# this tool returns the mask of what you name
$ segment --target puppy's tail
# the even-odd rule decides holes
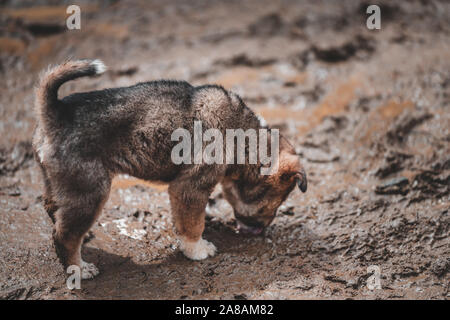
[[[54,115],[59,104],[58,95],[58,90],[60,86],[66,82],[80,77],[91,76],[105,72],[106,68],[101,60],[78,60],[76,61],[68,61],[52,68],[45,72],[41,78],[41,80],[36,92],[36,109],[38,116],[46,123],[54,119]]]

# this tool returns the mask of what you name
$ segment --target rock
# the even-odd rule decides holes
[[[272,13],[262,17],[255,22],[249,26],[249,31],[250,35],[267,36],[272,36],[280,32],[280,31],[284,25],[284,23],[280,17],[277,13]]]
[[[281,213],[285,215],[292,216],[295,214],[294,210],[294,206],[287,206],[283,205],[279,207],[280,213]]]
[[[33,154],[32,149],[31,143],[27,141],[20,142],[15,145],[11,150],[0,149],[0,175],[8,172],[12,173],[16,171],[25,164],[25,162],[31,159]]]
[[[139,68],[136,66],[131,66],[124,68],[115,70],[111,70],[112,74],[116,76],[131,76],[138,72]]]
[[[320,149],[308,149],[303,152],[306,159],[311,162],[318,163],[327,163],[337,161],[341,158],[337,155],[337,153],[333,152],[327,152]]]
[[[347,285],[347,281],[344,279],[336,277],[338,276],[332,275],[330,276],[325,276],[324,279],[325,280],[336,283],[338,283],[342,284]]]
[[[376,172],[375,174],[377,177],[384,178],[403,169],[405,165],[405,161],[413,157],[411,154],[404,153],[391,150],[386,152],[385,157],[383,162]]]
[[[14,197],[20,196],[21,195],[21,191],[19,187],[18,186],[14,184],[14,185],[4,187],[0,188],[0,195],[6,195]]]
[[[229,59],[225,59],[216,61],[215,64],[228,67],[239,66],[256,67],[260,67],[272,64],[276,62],[276,59],[272,58],[263,59],[254,57],[250,58],[245,54],[243,53],[244,54],[239,54],[234,56]]]
[[[319,201],[322,203],[334,203],[340,200],[341,200],[343,192],[341,191],[342,192],[337,192],[327,197],[324,197],[323,200]]]
[[[450,269],[450,258],[439,258],[434,262],[433,263],[431,267],[431,270],[436,276],[441,277],[445,276]]]
[[[65,32],[67,30],[66,26],[60,23],[38,22],[33,22],[35,23],[30,23],[25,25],[25,27],[33,36],[38,37],[42,37],[51,36],[56,34]]]
[[[376,193],[382,195],[388,195],[397,194],[406,195],[409,191],[408,187],[409,181],[407,178],[403,177],[398,177],[386,181],[376,187],[375,192]]]
[[[434,116],[429,113],[425,113],[417,115],[412,114],[409,112],[404,112],[397,121],[395,121],[388,131],[386,135],[387,139],[390,144],[403,143],[408,135],[414,128],[422,123],[427,120]]]
[[[238,294],[234,295],[234,299],[239,300],[247,300],[248,298],[246,294],[244,293],[240,294]]]
[[[450,174],[445,172],[441,173],[439,171],[425,170],[417,174],[414,178],[413,190],[420,190],[421,193],[432,196],[436,198],[439,198],[448,194],[450,189]]]
[[[362,52],[368,55],[372,54],[375,50],[375,47],[371,44],[374,40],[366,38],[360,35],[359,34],[356,38],[340,46],[325,48],[319,48],[313,45],[311,49],[317,59],[325,62],[332,63],[342,62],[347,60],[351,58],[357,54]]]

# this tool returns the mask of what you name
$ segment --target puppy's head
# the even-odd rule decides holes
[[[295,154],[294,149],[286,142],[282,142],[279,157],[279,164],[277,172],[267,176],[260,176],[255,179],[230,179],[223,183],[223,189],[224,195],[228,202],[232,205],[238,228],[244,233],[259,234],[272,222],[275,217],[278,208],[284,201],[296,186],[304,193],[307,189],[307,179],[306,174],[300,162],[299,156]]]

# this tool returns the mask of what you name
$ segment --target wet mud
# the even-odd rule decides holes
[[[82,1],[82,30],[65,29],[65,8],[54,1],[36,1],[33,8],[25,1],[6,1],[0,12],[0,299],[449,299],[450,259],[449,227],[450,145],[450,4],[446,1],[382,2],[382,30],[368,30],[365,24],[367,3],[360,1],[331,1],[324,5],[315,1],[132,1]],[[218,255],[196,263],[186,259],[179,250],[171,219],[167,187],[124,176],[115,177],[109,201],[85,241],[83,252],[85,260],[97,264],[101,273],[94,280],[83,281],[81,290],[68,290],[65,281],[65,272],[57,260],[51,238],[52,224],[42,205],[42,178],[32,155],[30,143],[34,127],[33,94],[39,72],[50,64],[69,58],[101,58],[110,69],[101,77],[68,83],[60,91],[60,97],[73,92],[129,85],[139,82],[165,78],[186,80],[196,85],[216,83],[241,95],[249,106],[290,139],[301,156],[309,178],[308,193],[294,191],[280,209],[275,220],[262,236],[251,237],[236,233],[232,211],[217,187],[208,205],[205,238],[217,244]],[[370,290],[368,283],[374,275],[371,266],[379,267],[381,288]]]

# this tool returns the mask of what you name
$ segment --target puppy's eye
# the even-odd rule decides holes
[[[264,208],[260,208],[257,213],[258,214],[262,214],[264,210],[262,209]]]

